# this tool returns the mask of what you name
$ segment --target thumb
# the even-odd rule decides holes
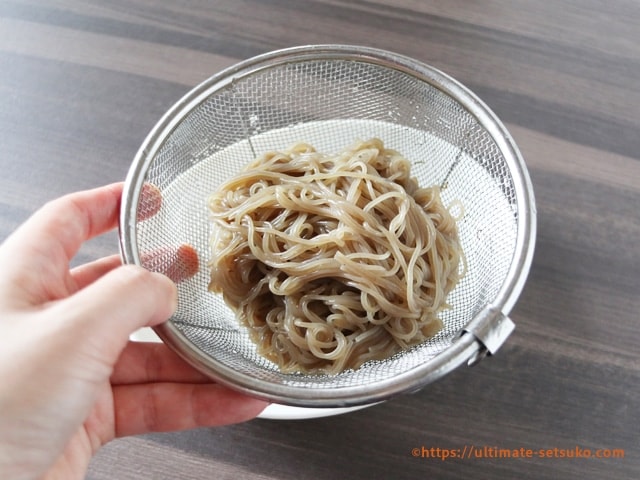
[[[110,363],[115,362],[126,344],[131,333],[142,327],[160,324],[169,318],[177,306],[177,292],[175,284],[168,278],[162,274],[151,272],[139,266],[125,265],[113,270],[59,304],[64,310],[63,314],[69,322],[69,330],[75,338],[94,345],[102,360]]]

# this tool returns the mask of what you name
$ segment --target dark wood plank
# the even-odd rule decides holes
[[[343,416],[305,421],[253,421],[242,425],[116,440],[99,452],[90,467],[88,478],[238,478],[257,479],[412,478],[635,479],[640,477],[639,399],[640,395],[640,211],[640,87],[640,3],[630,0],[607,2],[564,0],[553,2],[490,0],[485,2],[400,0],[230,0],[175,2],[108,0],[0,0],[0,240],[42,203],[63,193],[122,179],[141,141],[164,111],[195,84],[240,59],[277,48],[308,43],[352,43],[386,48],[428,62],[459,79],[482,97],[509,126],[530,168],[538,205],[538,243],[530,278],[511,316],[519,326],[499,354],[472,368],[462,368],[418,393]],[[625,459],[486,459],[442,460],[412,457],[412,448],[461,448],[465,446],[506,448],[625,449]],[[77,263],[117,251],[117,242],[113,233],[84,246]]]
[[[114,1],[113,8],[128,14],[118,19],[98,13],[78,13],[54,7],[18,3],[3,7],[5,17],[70,29],[188,49],[237,58],[244,58],[272,49],[304,43],[328,42],[325,32],[332,31],[331,42],[363,44],[397,51],[430,63],[454,75],[478,93],[504,120],[571,140],[637,158],[640,150],[640,136],[635,134],[640,126],[635,106],[640,104],[640,93],[630,79],[640,76],[640,57],[607,52],[592,43],[560,41],[544,35],[536,36],[507,28],[509,19],[503,24],[498,16],[496,25],[488,26],[405,8],[364,2],[337,2],[307,1],[304,8],[291,9],[288,0],[249,1],[240,3],[228,0],[217,2],[209,8],[199,4],[185,10],[179,6],[142,3],[125,7]],[[607,30],[613,21],[627,23],[630,17],[640,19],[640,9],[629,4],[614,13],[604,9],[595,12],[603,25],[603,34],[615,35]],[[232,26],[241,17],[238,28]],[[606,97],[600,94],[604,88],[607,92]],[[193,29],[185,33],[185,25]]]

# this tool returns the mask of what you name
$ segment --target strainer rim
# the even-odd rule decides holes
[[[292,47],[263,54],[238,63],[205,80],[187,93],[164,114],[145,139],[135,157],[126,178],[121,205],[119,236],[122,262],[141,265],[137,242],[137,208],[140,193],[147,172],[156,154],[173,131],[191,111],[212,94],[233,82],[262,70],[287,63],[312,60],[350,60],[371,63],[403,72],[429,84],[454,99],[472,115],[489,133],[504,156],[513,180],[518,213],[516,242],[509,269],[495,298],[484,310],[496,311],[505,316],[509,314],[523,288],[531,265],[535,243],[536,223],[535,201],[532,184],[523,158],[509,132],[492,110],[470,90],[452,77],[436,68],[409,57],[381,49],[360,46],[323,44]],[[172,322],[168,321],[154,329],[163,341],[194,366],[227,385],[243,392],[283,404],[312,407],[326,407],[351,406],[376,402],[403,392],[416,390],[444,375],[470,359],[477,358],[485,348],[481,340],[472,334],[463,334],[447,348],[427,362],[410,370],[371,385],[316,389],[272,383],[239,373],[212,358],[204,358]]]

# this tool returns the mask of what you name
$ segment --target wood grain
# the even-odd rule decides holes
[[[537,248],[529,280],[512,315],[518,329],[496,356],[472,368],[462,368],[418,393],[344,416],[304,421],[256,420],[242,425],[116,440],[102,450],[90,465],[89,479],[126,478],[245,479],[494,478],[551,479],[640,478],[639,410],[640,386],[640,86],[640,4],[632,0],[609,2],[562,0],[552,2],[489,0],[483,2],[428,0],[229,0],[174,2],[147,0],[80,0],[18,1],[0,0],[0,240],[46,200],[68,192],[122,179],[138,147],[158,118],[191,87],[234,62],[275,48],[314,43],[346,43],[380,47],[420,59],[452,75],[475,91],[505,121],[528,163],[536,194],[539,222]],[[513,448],[624,448],[625,459],[470,459],[445,461],[411,457],[413,447],[462,448],[467,445]],[[80,262],[115,252],[118,244],[113,233],[87,244],[76,261]]]

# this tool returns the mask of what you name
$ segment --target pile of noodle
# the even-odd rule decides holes
[[[463,258],[454,218],[441,202],[438,187],[420,188],[410,173],[410,163],[397,152],[384,147],[382,140],[373,139],[350,146],[336,155],[317,153],[312,146],[301,143],[284,152],[269,152],[255,160],[236,176],[225,183],[208,201],[213,223],[210,290],[221,294],[249,331],[261,354],[278,365],[282,371],[335,374],[347,369],[356,369],[369,360],[388,358],[397,352],[430,338],[443,327],[437,313],[447,307],[446,298],[459,279],[459,265]]]

